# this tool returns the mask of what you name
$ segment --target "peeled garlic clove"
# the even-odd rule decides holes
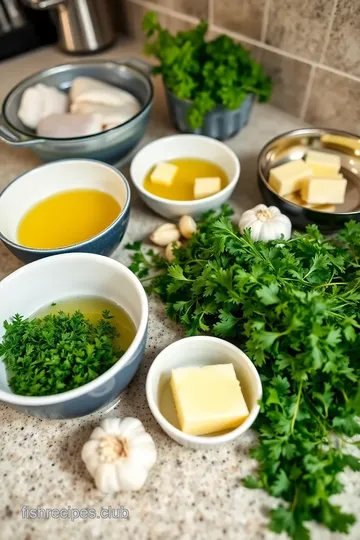
[[[181,243],[180,241],[174,241],[176,242],[169,243],[166,248],[165,251],[165,258],[171,263],[173,262],[175,258],[174,253],[174,249],[179,248],[180,248],[182,244]]]
[[[164,247],[171,243],[176,241],[180,239],[180,232],[176,225],[170,223],[166,223],[158,228],[151,234],[150,239],[153,243],[159,246]]]
[[[191,238],[191,236],[195,233],[197,228],[195,220],[190,216],[189,215],[185,215],[180,218],[179,223],[179,229],[182,236],[187,239]]]

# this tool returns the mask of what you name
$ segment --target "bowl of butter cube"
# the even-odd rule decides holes
[[[245,434],[255,421],[260,410],[260,402],[262,395],[262,386],[260,377],[254,365],[242,350],[227,341],[211,336],[195,336],[182,339],[173,343],[160,352],[153,362],[148,372],[146,384],[146,396],[151,411],[155,419],[167,435],[181,445],[196,449],[207,449],[232,442]]]
[[[316,224],[322,232],[331,233],[342,227],[349,220],[360,221],[360,137],[343,131],[316,128],[300,129],[285,133],[271,140],[261,151],[258,160],[258,181],[260,190],[266,203],[277,207],[290,218],[294,227],[303,229],[310,224]]]
[[[211,138],[199,135],[185,134],[165,137],[155,140],[141,149],[134,158],[131,164],[130,171],[131,179],[141,198],[154,212],[168,219],[176,219],[184,215],[198,217],[205,211],[218,208],[229,199],[234,191],[240,175],[240,162],[235,153],[224,143]]]

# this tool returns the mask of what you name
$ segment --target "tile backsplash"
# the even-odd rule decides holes
[[[272,101],[274,105],[315,125],[338,128],[360,133],[360,0],[150,0],[115,0],[121,22],[120,26],[122,31],[137,39],[142,39],[141,21],[145,12],[152,9],[158,12],[160,22],[174,32],[191,27],[202,18],[209,21],[211,37],[224,32],[239,41],[250,50],[253,56],[264,64],[266,73],[272,76],[274,85]]]

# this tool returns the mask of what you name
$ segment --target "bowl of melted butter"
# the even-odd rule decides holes
[[[28,262],[51,255],[70,252],[87,252],[108,255],[117,247],[125,232],[129,218],[130,202],[130,190],[126,179],[120,172],[111,166],[94,160],[81,159],[53,162],[36,168],[15,179],[0,195],[0,238],[6,246],[11,251],[22,261]]]

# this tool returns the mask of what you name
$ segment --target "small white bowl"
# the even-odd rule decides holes
[[[140,150],[132,161],[130,169],[131,178],[143,201],[153,210],[165,218],[174,219],[186,214],[197,217],[207,210],[220,207],[232,195],[240,175],[240,163],[238,157],[226,144],[208,137],[197,135],[185,134],[187,135],[177,135],[161,138],[149,144]],[[196,158],[210,161],[221,167],[227,175],[228,183],[219,193],[203,199],[188,201],[175,201],[159,197],[148,192],[143,186],[145,178],[150,169],[160,162],[181,158]]]
[[[152,413],[156,420],[165,432],[180,445],[197,449],[205,449],[231,442],[238,438],[249,429],[255,420],[260,410],[259,401],[262,396],[262,387],[259,375],[255,367],[248,357],[238,348],[230,343],[218,338],[207,336],[197,336],[183,339],[176,342],[167,347],[156,357],[149,370],[146,383],[146,394],[148,403]],[[242,391],[250,413],[246,420],[238,427],[227,433],[215,436],[198,436],[186,434],[169,423],[159,410],[159,385],[164,383],[167,377],[170,379],[172,369],[183,367],[212,365],[232,363],[241,386]]]

